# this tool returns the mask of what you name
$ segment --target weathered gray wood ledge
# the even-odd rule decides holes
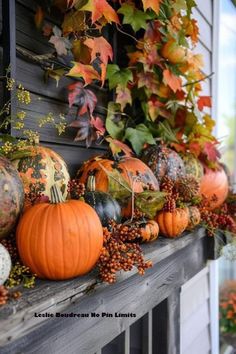
[[[0,309],[0,353],[6,354],[11,353],[71,353],[88,354],[97,352],[114,338],[124,331],[133,323],[160,304],[165,307],[165,320],[158,324],[158,331],[160,335],[170,330],[171,320],[175,320],[179,310],[178,297],[174,299],[174,311],[172,301],[163,302],[163,300],[173,298],[173,294],[179,293],[180,287],[204,267],[209,257],[209,240],[205,235],[204,229],[200,228],[191,233],[188,233],[177,239],[172,240],[161,238],[154,242],[143,246],[146,259],[152,260],[153,268],[149,269],[144,276],[139,276],[136,271],[120,274],[117,282],[113,285],[102,284],[98,282],[94,272],[82,277],[68,281],[59,282],[39,281],[34,289],[24,290],[21,299],[10,302]],[[111,313],[134,313],[137,317],[101,318],[103,317],[87,318],[59,318],[35,317],[35,313],[53,313],[100,313],[104,312]],[[162,339],[162,350],[157,353],[178,353],[179,341],[177,332],[171,334],[164,344]],[[160,346],[160,341],[157,336],[152,345]],[[173,310],[168,311],[169,305]]]

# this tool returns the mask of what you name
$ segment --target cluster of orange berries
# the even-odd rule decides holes
[[[113,283],[116,281],[117,277],[116,273],[122,270],[125,271],[131,271],[135,266],[137,269],[139,274],[142,275],[144,274],[146,269],[151,267],[152,263],[149,261],[145,261],[142,252],[140,245],[135,241],[140,235],[140,231],[138,225],[134,225],[118,224],[111,222],[109,228],[104,228],[104,244],[98,264],[99,271],[100,277],[104,282]]]

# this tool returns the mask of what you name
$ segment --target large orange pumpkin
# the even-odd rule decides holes
[[[106,173],[102,167],[109,171],[117,170],[128,183],[131,187],[133,183],[133,187],[135,193],[139,193],[143,191],[145,186],[150,185],[153,190],[159,190],[159,186],[157,180],[149,167],[139,159],[130,157],[123,158],[118,161],[113,161],[99,156],[89,160],[85,162],[79,171],[78,170],[77,176],[80,182],[87,184],[87,182],[89,175],[95,176],[96,186],[96,190],[105,192],[109,192],[109,184],[108,177]],[[139,177],[138,181],[134,182],[131,179],[136,176]]]
[[[212,210],[222,205],[227,197],[229,189],[228,177],[227,176],[223,168],[222,170],[217,170],[215,171],[211,170],[207,170],[201,179],[200,184],[200,193],[209,200],[207,209]]]
[[[95,178],[96,182],[96,190],[109,193],[109,182],[108,177],[106,173],[103,168],[109,171],[117,170],[133,189],[134,193],[139,193],[144,191],[145,187],[151,187],[152,190],[159,191],[159,186],[158,181],[149,167],[139,159],[130,157],[123,158],[118,161],[114,161],[100,157],[96,157],[91,159],[84,163],[80,170],[78,171],[77,176],[80,182],[87,184],[88,177],[92,174]],[[132,213],[132,205],[131,200],[122,201],[122,217],[130,217]],[[134,181],[134,177],[138,177],[138,179]]]
[[[188,224],[188,211],[189,210],[185,209],[178,208],[173,212],[162,211],[157,214],[156,219],[160,229],[160,233],[164,236],[170,238],[174,238],[178,236],[187,228]]]
[[[57,188],[52,187],[52,198],[51,203],[45,203],[37,204],[27,210],[23,215],[18,225],[16,234],[19,253],[24,264],[30,268],[32,272],[43,278],[54,280],[60,280],[67,279],[87,273],[94,267],[99,257],[103,242],[103,231],[101,223],[98,216],[92,207],[82,201],[74,200],[63,202],[60,194]]]

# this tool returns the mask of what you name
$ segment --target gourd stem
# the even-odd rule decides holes
[[[51,188],[50,193],[51,191],[51,201],[50,199],[51,204],[54,204],[63,203],[65,200],[58,186],[57,185],[53,185]]]
[[[88,176],[88,177],[86,186],[88,191],[93,192],[96,190],[96,181],[95,176],[91,175]]]

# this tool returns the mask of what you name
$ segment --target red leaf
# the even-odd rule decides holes
[[[210,96],[200,96],[197,102],[198,108],[201,112],[202,111],[204,107],[212,107],[212,101]]]
[[[189,145],[189,151],[195,155],[197,158],[200,155],[201,151],[201,147],[199,143],[197,142],[191,142]]]
[[[97,101],[97,99],[95,95],[91,90],[87,89],[84,88],[82,83],[78,82],[68,86],[69,95],[68,96],[69,103],[69,107],[72,107],[73,104],[77,104],[80,108],[78,114],[81,115],[85,114],[87,112],[91,114],[92,114],[95,108]]]
[[[179,90],[180,91],[181,89],[182,81],[180,77],[174,75],[169,69],[165,69],[163,72],[163,80],[166,85],[167,85],[175,92]]]
[[[183,144],[171,143],[171,147],[173,147],[176,151],[176,152],[180,153],[179,152],[185,153],[186,151],[186,144],[182,143]]]
[[[144,39],[149,42],[154,44],[159,43],[160,43],[161,39],[161,35],[162,36],[160,31],[161,23],[157,20],[156,20],[148,23],[147,29],[145,33]]]
[[[81,63],[76,62],[72,62],[74,63],[74,67],[69,71],[67,75],[69,76],[76,77],[82,77],[84,80],[86,85],[90,84],[94,79],[100,80],[100,77],[97,71],[90,65],[85,65]]]
[[[113,51],[111,46],[108,42],[104,37],[100,36],[101,37],[93,38],[94,39],[89,38],[84,41],[84,44],[90,48],[92,50],[91,55],[91,62],[93,62],[97,57],[98,54],[100,59],[106,66],[110,57],[111,61],[113,58]]]
[[[206,155],[208,160],[213,162],[217,161],[217,159],[221,157],[221,155],[219,151],[217,150],[216,145],[219,143],[217,142],[207,142],[204,144],[203,153],[207,154]]]
[[[104,135],[105,131],[104,122],[100,117],[92,117],[91,120],[91,125],[97,130],[99,135]]]

